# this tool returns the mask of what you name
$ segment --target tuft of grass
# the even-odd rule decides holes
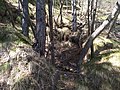
[[[7,62],[3,64],[0,66],[0,72],[5,73],[5,72],[10,70],[10,68],[11,68],[9,63]]]
[[[81,71],[83,74],[80,76],[83,78],[79,78],[78,87],[78,89],[76,90],[90,90],[88,89],[93,90],[120,90],[120,60],[120,42],[119,42],[115,40],[107,39],[103,37],[99,37],[95,39],[94,43],[95,49],[98,53],[94,56],[94,58],[90,61],[82,65],[81,68],[82,68]]]
[[[36,90],[40,87],[39,86],[36,80],[33,78],[29,76],[25,76],[27,77],[22,78],[18,81],[12,86],[12,90]]]
[[[81,87],[84,89],[82,90],[89,90],[87,89],[94,90],[118,90],[120,89],[119,84],[120,86],[120,68],[112,65],[110,62],[96,63],[90,62],[86,62],[88,63],[84,64],[82,68],[84,68],[81,70],[85,73],[84,74],[80,76],[82,77],[78,79],[81,80],[77,83],[79,83],[79,87],[78,88],[77,90],[81,90],[82,89],[78,89]]]

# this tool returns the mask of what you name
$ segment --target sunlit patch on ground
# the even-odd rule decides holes
[[[113,40],[104,38],[105,37],[99,37],[97,38],[96,38],[94,42],[95,50],[99,52],[100,53],[98,53],[101,58],[102,59],[97,62],[99,63],[108,62],[112,64],[114,66],[120,67],[120,50],[119,46],[120,46],[119,42],[117,42]]]
[[[120,67],[120,51],[119,53],[115,53],[110,55],[110,57],[108,61],[109,62],[114,66]]]

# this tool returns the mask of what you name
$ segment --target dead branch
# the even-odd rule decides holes
[[[83,47],[80,53],[80,58],[78,64],[80,65],[82,62],[84,58],[92,44],[94,39],[108,26],[112,20],[113,20],[117,17],[120,12],[120,4],[118,1],[116,4],[116,8],[115,6],[114,8],[111,15],[109,15],[107,19],[102,23],[103,24],[99,26],[91,35],[88,39],[84,46],[84,49]]]

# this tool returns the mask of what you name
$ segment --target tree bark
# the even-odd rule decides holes
[[[35,28],[36,28],[35,24],[31,21],[29,14],[29,10],[28,12],[28,23],[30,26],[32,30],[35,40],[37,40]],[[18,0],[19,4],[20,4],[21,4],[22,8],[23,6],[22,0]],[[19,11],[19,15],[23,17],[23,16]],[[20,10],[20,7],[19,8]],[[19,5],[19,6],[20,6],[20,5]]]
[[[23,8],[23,12],[22,25],[22,31],[23,35],[27,36],[28,38],[29,36],[28,23],[28,0],[23,0],[22,5],[23,3],[23,7],[21,8]]]
[[[76,8],[76,0],[72,0],[71,2],[72,6],[72,30],[73,32],[77,31],[77,21]]]
[[[92,44],[94,39],[108,26],[113,19],[116,19],[114,18],[118,16],[116,15],[120,13],[120,3],[118,2],[117,1],[116,6],[113,11],[111,15],[109,15],[107,19],[102,23],[103,24],[99,26],[91,35],[88,39],[86,43],[85,44],[84,49],[83,47],[80,54],[80,58],[78,64],[80,65],[82,62],[85,56]]]
[[[88,10],[87,15],[88,13],[88,20],[87,18],[88,24],[88,37],[90,34],[90,0],[88,0]]]
[[[46,34],[45,36],[46,29],[45,16],[45,1],[43,0],[37,0],[36,3],[36,34],[37,38],[38,48],[37,48],[40,54],[40,56],[44,55],[45,53],[45,46]]]
[[[60,22],[62,25],[63,21],[62,16],[63,4],[63,0],[60,0]]]
[[[115,18],[110,24],[110,25],[107,37],[108,39],[110,37],[110,33],[114,27],[116,23],[116,21],[118,17],[119,14],[117,14]]]
[[[53,29],[53,22],[52,13],[52,9],[53,1],[52,0],[48,0],[48,5],[49,9],[48,7],[49,11],[49,24],[50,30],[50,34],[51,48],[51,62],[54,66],[55,63],[55,60],[54,55],[55,57],[54,52],[54,42]]]
[[[90,28],[91,31],[91,35],[94,31],[95,23],[96,12],[97,8],[97,4],[98,0],[93,0],[93,3],[96,3],[92,5],[95,5],[92,7],[91,18],[91,30]],[[94,47],[92,42],[91,49],[91,59],[93,57],[94,51]]]

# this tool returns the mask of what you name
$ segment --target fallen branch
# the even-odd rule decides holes
[[[120,3],[118,2],[117,1],[116,5],[113,10],[111,15],[109,15],[107,19],[102,23],[103,24],[99,26],[91,35],[88,39],[86,43],[85,44],[84,49],[83,47],[80,53],[80,58],[78,64],[80,65],[82,62],[84,58],[92,44],[94,39],[108,26],[112,20],[113,20],[117,17],[120,12]]]

